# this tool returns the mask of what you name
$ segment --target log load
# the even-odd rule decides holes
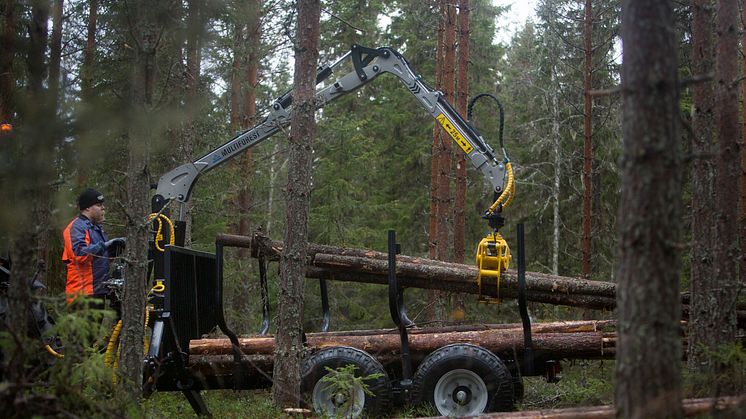
[[[504,357],[513,358],[515,353],[523,353],[523,332],[519,329],[498,329],[477,331],[413,334],[409,335],[409,348],[412,356],[426,355],[443,346],[455,343],[471,343],[476,344]],[[552,359],[577,359],[614,358],[615,334],[602,332],[583,332],[565,333],[550,332],[533,334],[534,351]],[[307,334],[307,344],[313,350],[334,346],[349,346],[363,350],[380,360],[396,359],[400,353],[400,338],[398,334],[345,335],[339,334],[327,337],[324,333]],[[203,339],[190,341],[189,355],[228,355],[232,353],[231,344],[228,339]],[[274,353],[274,337],[263,336],[257,337],[240,338],[239,342],[242,352],[247,355],[270,355]]]
[[[534,354],[541,360],[584,359],[614,359],[616,342],[615,322],[610,320],[591,320],[562,322],[540,323],[532,325]],[[522,359],[524,346],[522,324],[504,324],[500,325],[481,325],[428,328],[413,328],[408,331],[410,355],[414,366],[418,365],[428,354],[445,345],[459,342],[479,345],[495,353],[504,360]],[[351,346],[368,352],[387,368],[396,369],[400,367],[400,338],[397,329],[376,329],[341,332],[311,333],[306,335],[308,347],[310,352],[333,346]],[[206,388],[232,388],[233,375],[237,369],[229,339],[202,339],[189,341],[189,361],[190,369]],[[239,342],[243,355],[241,361],[244,371],[244,381],[251,382],[251,388],[261,388],[272,383],[269,379],[273,369],[274,338],[269,336],[240,337]],[[685,349],[687,341],[685,336],[682,341]],[[686,327],[682,321],[682,331]],[[746,341],[742,335],[741,342]]]
[[[315,244],[309,244],[307,278],[380,284],[388,284],[388,266],[386,253],[371,250],[355,249]],[[526,272],[527,300],[536,302],[590,309],[613,310],[616,306],[616,283],[587,280],[579,278],[558,276],[534,272]],[[397,280],[402,287],[430,289],[471,294],[480,294],[480,290],[475,280],[478,272],[475,266],[453,263],[397,254]],[[272,261],[279,260],[284,244],[257,233],[252,237],[222,234],[217,236],[216,241],[230,246],[251,248],[253,257],[264,257]],[[509,269],[501,276],[499,288],[494,280],[483,283],[481,294],[494,298],[513,298],[517,297],[518,283],[516,271]],[[746,328],[746,304],[739,304],[737,314],[739,327]],[[685,292],[682,296],[682,316],[687,319],[689,311],[689,296]]]
[[[543,360],[555,359],[613,359],[615,355],[615,322],[606,320],[598,321],[583,321],[556,322],[536,324],[532,328],[534,353]],[[415,367],[430,353],[442,346],[454,343],[471,343],[485,347],[507,360],[523,356],[523,332],[521,324],[504,324],[500,325],[481,325],[409,329],[409,348],[412,361]],[[400,338],[397,329],[378,329],[343,332],[311,333],[305,335],[310,352],[333,346],[351,346],[368,352],[386,367],[394,369],[400,368]],[[202,382],[203,388],[232,388],[236,369],[230,339],[202,339],[189,341],[189,367],[196,379]],[[268,378],[273,372],[274,336],[252,336],[238,339],[242,351],[241,366],[243,370],[243,388],[262,388],[272,382]]]

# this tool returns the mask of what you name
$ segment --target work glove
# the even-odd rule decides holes
[[[105,242],[105,248],[108,249],[113,245],[124,247],[126,243],[126,238],[124,237],[118,237],[109,240]]]

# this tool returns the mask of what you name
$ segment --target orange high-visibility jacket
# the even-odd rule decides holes
[[[108,252],[104,244],[108,239],[106,234],[100,226],[95,224],[83,215],[79,215],[69,223],[63,233],[64,247],[62,258],[67,268],[66,294],[68,303],[72,301],[77,295],[100,296],[108,294],[108,289],[104,283],[108,280],[109,264]]]

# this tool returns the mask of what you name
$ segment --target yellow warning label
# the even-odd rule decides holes
[[[443,128],[453,139],[461,148],[464,152],[464,153],[468,154],[474,149],[471,145],[461,134],[446,116],[445,114],[441,114],[435,118],[442,126]]]

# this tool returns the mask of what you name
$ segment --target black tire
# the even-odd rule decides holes
[[[416,402],[432,404],[443,416],[466,416],[499,411],[510,411],[514,409],[513,379],[506,365],[493,353],[476,345],[466,344],[453,344],[441,348],[427,356],[420,365],[414,377],[413,398]]]
[[[310,356],[304,361],[302,381],[302,391],[310,407],[314,409],[320,415],[326,417],[359,417],[363,410],[369,416],[386,415],[391,400],[391,383],[382,365],[372,356],[361,350],[350,347],[339,346],[326,348]],[[337,401],[333,399],[333,390],[330,390],[328,385],[320,380],[330,372],[325,368],[337,369],[351,364],[355,366],[354,375],[358,377],[365,377],[375,374],[382,374],[382,376],[363,381],[374,395],[365,394],[360,387],[356,392],[358,399],[362,395],[363,403],[358,402],[348,407],[343,411],[337,409]]]

